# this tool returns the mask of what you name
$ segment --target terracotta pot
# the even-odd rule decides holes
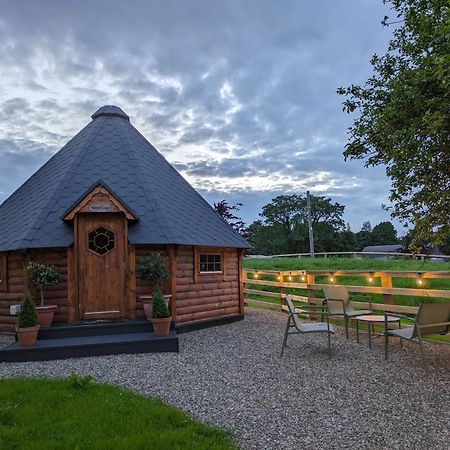
[[[170,325],[172,320],[172,316],[165,318],[152,318],[153,329],[154,331],[155,336],[161,337],[166,336],[169,334]]]
[[[153,311],[152,304],[152,299],[150,298],[146,298],[142,300],[143,307],[145,316],[148,321],[152,321],[152,309]],[[169,307],[169,304],[171,297],[170,293],[169,295],[164,295],[164,298],[167,306]]]
[[[46,306],[40,306],[36,308],[37,310],[38,317],[40,326],[43,328],[50,327],[52,324],[55,312],[57,308],[57,305],[50,305]]]
[[[38,325],[31,327],[17,327],[17,329],[16,329],[19,342],[21,346],[26,347],[34,346],[36,342],[37,337],[40,327],[41,326]]]

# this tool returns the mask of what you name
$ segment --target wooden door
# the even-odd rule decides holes
[[[127,256],[126,220],[123,214],[104,213],[102,214],[78,214],[77,220],[78,226],[76,243],[78,264],[78,286],[79,320],[107,319],[118,319],[126,317],[125,298],[125,275]]]

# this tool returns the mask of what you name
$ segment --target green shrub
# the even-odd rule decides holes
[[[38,318],[35,304],[33,299],[29,291],[24,297],[21,304],[21,308],[20,312],[18,316],[18,326],[22,328],[37,326],[38,322]]]
[[[80,376],[73,372],[67,379],[72,387],[78,389],[84,389],[94,381],[94,377],[92,375]]]
[[[165,301],[163,294],[159,291],[157,290],[153,292],[152,299],[152,307],[153,305],[152,313],[152,317],[155,318],[165,318],[170,317],[170,313]]]
[[[41,301],[40,306],[44,306],[44,299],[43,288],[57,285],[59,282],[59,275],[57,271],[53,265],[47,265],[33,262],[29,262],[27,266],[27,274],[28,278],[40,288],[40,293]]]
[[[145,280],[150,281],[154,286],[155,290],[162,290],[164,282],[170,275],[167,258],[163,256],[159,252],[155,252],[149,256],[139,259],[137,265],[137,271],[141,278]]]

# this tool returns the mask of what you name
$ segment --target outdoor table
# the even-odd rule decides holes
[[[359,342],[359,322],[366,322],[368,327],[368,335],[369,349],[372,349],[372,333],[375,334],[374,327],[374,323],[385,323],[385,315],[362,315],[356,317],[357,337],[357,342]],[[392,316],[387,316],[387,322],[393,323],[394,322],[398,322],[400,329],[401,327],[400,318]]]

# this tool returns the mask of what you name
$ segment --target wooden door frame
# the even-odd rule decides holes
[[[74,215],[73,222],[73,234],[74,236],[73,245],[67,249],[68,279],[68,323],[80,323],[80,318],[79,277],[79,257],[78,253],[79,231],[78,213]],[[125,214],[121,214],[123,222],[124,258],[123,262],[124,278],[123,296],[124,298],[124,319],[136,317],[136,286],[135,263],[135,245],[128,245],[128,220]]]
[[[78,281],[79,277],[78,268],[79,264],[78,245],[79,238],[78,233],[79,226],[78,219],[79,214],[87,214],[101,211],[101,214],[117,213],[121,213],[124,221],[124,242],[125,246],[124,269],[124,286],[125,318],[133,318],[136,314],[136,286],[135,263],[135,246],[128,244],[128,221],[138,221],[138,218],[107,185],[100,181],[93,186],[78,200],[71,207],[62,218],[66,223],[72,223],[73,227],[73,245],[67,249],[68,279],[68,323],[76,323],[80,321],[79,298],[79,285]]]

